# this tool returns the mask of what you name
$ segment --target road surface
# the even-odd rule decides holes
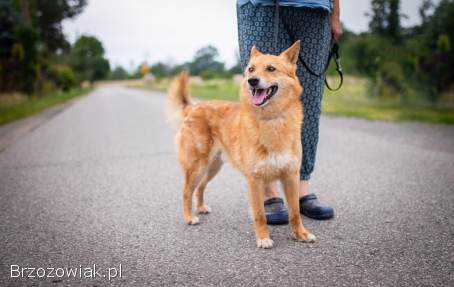
[[[213,211],[209,216],[201,216],[201,225],[189,226],[183,224],[181,206],[182,177],[175,157],[173,140],[174,132],[166,123],[164,115],[164,98],[163,94],[119,87],[104,87],[83,98],[18,140],[0,153],[0,286],[323,286],[454,286],[454,128],[450,126],[409,123],[389,123],[340,118],[322,117],[317,168],[312,181],[312,187],[322,201],[335,207],[336,219],[321,222],[303,218],[305,224],[319,239],[313,245],[292,241],[290,226],[270,227],[275,246],[272,250],[257,250],[248,207],[246,185],[242,176],[227,165],[208,187],[206,198]],[[105,273],[108,268],[122,268],[122,276],[109,279],[97,275],[93,278],[58,278],[49,268],[90,268],[94,264]],[[31,269],[26,269],[21,276],[12,269],[31,268],[47,268],[30,275]]]

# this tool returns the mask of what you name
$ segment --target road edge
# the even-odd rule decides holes
[[[16,142],[20,139],[27,134],[50,120],[74,104],[78,101],[92,93],[94,91],[90,91],[83,95],[74,98],[67,101],[45,109],[42,111],[24,118],[13,121],[4,125],[0,126],[0,153],[4,151],[12,144]]]

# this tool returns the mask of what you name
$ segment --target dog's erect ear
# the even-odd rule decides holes
[[[293,64],[297,64],[295,63],[297,62],[300,50],[300,40],[298,40],[290,47],[279,55],[286,58]]]
[[[258,56],[263,54],[257,49],[255,45],[251,48],[250,55],[251,58]]]

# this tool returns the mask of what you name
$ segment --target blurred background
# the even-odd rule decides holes
[[[82,0],[0,0],[0,125],[9,122],[86,93],[97,85],[120,84],[142,89],[165,91],[171,78],[182,69],[190,70],[193,96],[202,99],[214,99],[237,100],[241,70],[239,65],[235,0],[215,1],[168,1],[136,0],[132,1]],[[346,76],[343,88],[337,92],[326,91],[322,107],[323,113],[378,120],[399,121],[406,120],[454,124],[454,55],[452,48],[454,37],[454,0],[340,0],[344,34],[340,41],[342,62]],[[338,80],[331,66],[328,78],[334,84]]]

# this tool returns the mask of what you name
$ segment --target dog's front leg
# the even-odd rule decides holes
[[[264,206],[264,193],[265,185],[263,180],[252,177],[248,179],[249,191],[248,193],[249,197],[249,202],[252,213],[254,224],[256,239],[257,243],[257,247],[262,248],[270,248],[273,246],[273,242],[270,238],[268,228],[266,221],[265,211]]]
[[[303,227],[302,221],[299,210],[299,198],[298,193],[299,181],[298,172],[283,175],[282,180],[285,195],[288,206],[289,212],[289,217],[291,226],[296,239],[300,241],[307,242],[315,242],[316,237]]]

